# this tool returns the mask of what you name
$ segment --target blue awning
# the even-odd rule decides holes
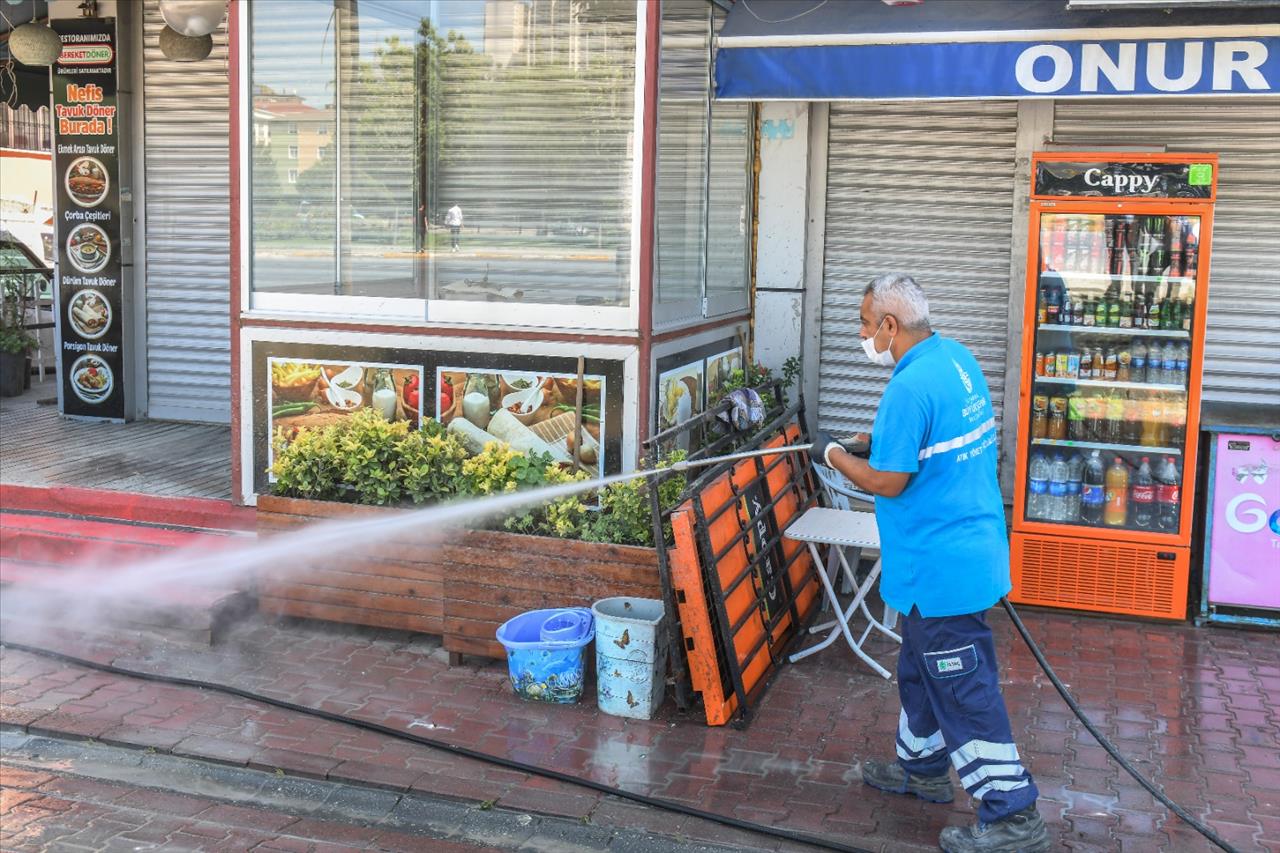
[[[1063,0],[928,0],[915,6],[890,6],[878,0],[736,0],[718,37],[715,70],[717,99],[741,101],[810,100],[1116,97],[1120,96],[1261,95],[1280,93],[1280,8],[1270,7],[1067,11]]]

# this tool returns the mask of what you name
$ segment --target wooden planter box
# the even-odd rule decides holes
[[[338,567],[292,569],[277,579],[266,569],[258,575],[259,608],[262,612],[441,635],[452,663],[464,654],[503,659],[505,653],[495,637],[496,628],[508,619],[526,610],[565,606],[588,606],[597,599],[621,595],[662,598],[656,551],[650,548],[589,543],[492,531],[454,530],[441,541],[433,529],[398,532],[390,541],[379,542],[375,555],[360,557],[371,549],[352,544],[351,558]],[[260,535],[291,531],[313,522],[383,515],[404,510],[269,496],[258,498],[257,527]]]

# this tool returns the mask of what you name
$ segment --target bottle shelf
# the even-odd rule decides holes
[[[1038,376],[1033,379],[1038,384],[1074,385],[1084,387],[1107,388],[1125,390],[1140,390],[1186,392],[1185,386],[1178,384],[1167,384],[1115,381],[1061,377],[1048,377]]]
[[[1123,525],[1111,525],[1101,522],[1091,524],[1082,520],[1063,521],[1025,515],[1025,521],[1033,523],[1059,526],[1070,529],[1086,528],[1096,530],[1103,530],[1136,532],[1172,536],[1176,536],[1180,531],[1161,529],[1156,526],[1154,517],[1151,525],[1146,527],[1140,527],[1133,523],[1128,521]]]
[[[1195,278],[1190,276],[1115,275],[1104,273],[1044,270],[1040,274],[1040,279],[1051,273],[1073,279],[1111,282],[1116,279],[1126,282],[1166,282],[1170,284],[1180,285],[1195,282]]]
[[[1032,438],[1032,444],[1039,446],[1067,447],[1071,448],[1108,450],[1133,454],[1142,453],[1150,455],[1182,455],[1182,448],[1160,447],[1126,444],[1040,438]]]
[[[1067,332],[1089,335],[1103,335],[1137,337],[1162,338],[1189,340],[1191,336],[1190,331],[1178,330],[1155,330],[1105,326],[1101,327],[1097,326],[1053,324],[1042,324],[1037,327],[1042,331]]]

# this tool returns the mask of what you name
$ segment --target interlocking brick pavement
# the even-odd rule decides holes
[[[6,629],[6,636],[129,668],[203,678],[328,710],[702,808],[880,850],[933,850],[942,827],[974,820],[970,802],[941,806],[866,790],[858,782],[861,759],[891,755],[898,711],[895,685],[877,677],[839,645],[782,670],[746,729],[711,728],[667,705],[652,722],[603,716],[589,699],[568,707],[524,702],[512,694],[501,664],[478,662],[450,669],[443,651],[429,638],[290,621],[274,623],[251,619],[239,624],[213,649],[149,643],[133,635],[85,640],[63,631],[24,637]],[[1022,617],[1054,666],[1102,731],[1189,812],[1203,818],[1241,850],[1280,853],[1280,637],[1274,634],[1028,610]],[[59,731],[263,769],[286,768],[292,773],[578,817],[601,824],[652,823],[711,842],[744,837],[734,832],[616,802],[582,789],[224,695],[91,673],[12,649],[2,657],[0,722],[32,732]],[[1108,758],[1061,701],[1001,612],[991,614],[1016,739],[1042,790],[1040,809],[1063,850],[1198,851],[1214,848],[1168,813]],[[872,640],[870,651],[891,665],[896,647]]]

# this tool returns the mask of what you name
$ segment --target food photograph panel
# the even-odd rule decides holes
[[[716,401],[722,396],[724,388],[731,378],[734,372],[743,369],[742,349],[740,347],[706,358],[706,401]]]
[[[256,494],[270,493],[273,484],[268,470],[275,460],[272,437],[283,430],[286,443],[298,429],[323,429],[374,405],[379,371],[387,371],[398,398],[394,415],[415,427],[437,418],[474,454],[488,441],[501,440],[519,450],[537,450],[548,453],[568,470],[577,448],[580,467],[593,477],[618,472],[622,463],[625,362],[619,359],[587,358],[583,364],[582,431],[575,441],[573,425],[578,392],[577,357],[525,353],[438,351],[391,347],[366,347],[305,342],[254,341],[250,357],[253,394],[250,465]],[[463,403],[469,391],[475,395],[466,409]]]
[[[110,397],[114,384],[114,376],[109,366],[100,358],[95,355],[82,355],[73,362],[69,372],[70,386],[76,396],[85,403],[92,405],[102,404]]]
[[[700,414],[705,410],[704,360],[683,365],[661,373],[658,378],[658,431],[663,432]],[[674,448],[687,452],[695,448],[700,442],[699,437],[687,430],[676,437],[673,444]]]
[[[521,370],[478,371],[444,366],[437,369],[437,418],[450,432],[455,433],[470,452],[479,453],[487,442],[500,441],[519,451],[546,453],[562,465],[573,466],[577,452],[577,467],[594,476],[604,476],[604,455],[603,448],[605,376],[584,374],[582,386],[582,428],[575,436],[578,379],[576,374]]]
[[[111,244],[103,228],[91,223],[83,223],[72,229],[67,239],[66,248],[67,256],[74,268],[83,274],[93,274],[99,272],[106,266],[111,254]]]
[[[88,340],[94,340],[103,336],[111,326],[113,314],[109,302],[105,296],[97,290],[85,289],[77,292],[71,299],[68,312],[70,323],[76,334]]]
[[[390,422],[407,421],[411,429],[417,429],[422,423],[421,393],[423,370],[419,365],[347,362],[327,362],[289,358],[269,358],[268,363],[269,376],[268,399],[269,436],[281,435],[286,443],[302,428],[324,427],[343,421],[356,411],[372,408]],[[268,467],[274,462],[274,448],[268,443]]]
[[[92,157],[85,156],[74,159],[65,173],[65,186],[68,196],[77,206],[89,208],[99,205],[107,195],[110,187],[110,180],[108,171],[100,161]]]

